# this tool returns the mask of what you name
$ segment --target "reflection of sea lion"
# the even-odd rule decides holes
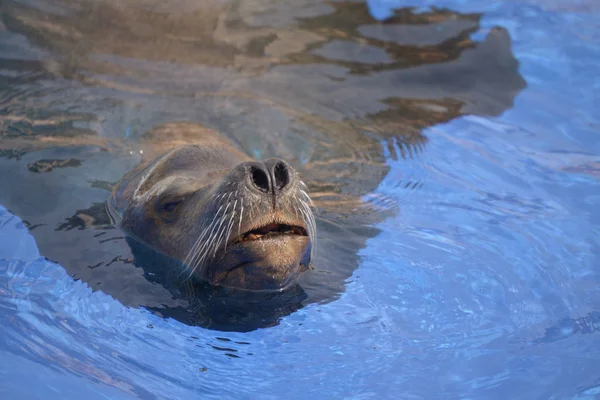
[[[143,163],[129,173],[116,185],[108,204],[108,209],[128,233],[155,250],[182,262],[190,269],[184,275],[197,277],[214,284],[250,290],[278,290],[289,286],[310,261],[310,251],[315,232],[314,220],[310,207],[311,202],[305,185],[291,166],[281,159],[272,158],[261,162],[255,162],[231,144],[215,136],[194,144],[177,147],[155,159]],[[179,128],[193,130],[195,125],[183,124]]]

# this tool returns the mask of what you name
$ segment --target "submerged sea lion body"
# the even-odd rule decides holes
[[[209,131],[193,144],[178,144],[176,139],[168,142],[176,145],[162,154],[153,147],[150,152],[155,154],[121,179],[114,189],[108,203],[108,210],[126,232],[149,247],[182,262],[187,269],[182,276],[199,278],[212,284],[254,291],[283,290],[308,266],[315,231],[310,199],[305,186],[294,169],[282,159],[271,158],[261,162],[253,160],[228,141]],[[177,125],[177,129],[195,130],[192,124]]]

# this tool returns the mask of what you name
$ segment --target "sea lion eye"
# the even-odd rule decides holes
[[[183,199],[179,199],[177,200],[172,200],[164,202],[160,205],[159,209],[164,212],[173,212],[177,207],[181,202],[182,204]]]
[[[176,202],[168,202],[162,205],[161,208],[163,210],[167,212],[172,212],[178,206],[180,202],[178,201],[174,201]]]

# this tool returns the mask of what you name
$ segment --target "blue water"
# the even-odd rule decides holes
[[[527,87],[516,97],[514,107],[496,118],[465,116],[424,131],[429,140],[424,152],[411,159],[398,158],[387,152],[390,172],[370,197],[397,206],[396,214],[378,225],[381,232],[360,251],[361,262],[339,299],[327,304],[312,304],[284,318],[277,326],[244,333],[213,331],[160,318],[143,309],[132,309],[68,276],[62,267],[40,257],[34,240],[17,217],[0,208],[0,399],[121,399],[256,398],[533,399],[600,399],[600,86],[600,6],[593,2],[555,1],[374,1],[369,2],[374,16],[385,17],[392,6],[446,7],[459,12],[483,12],[482,27],[473,37],[481,40],[487,29],[499,24],[509,30]],[[419,190],[404,191],[397,182],[424,181]]]

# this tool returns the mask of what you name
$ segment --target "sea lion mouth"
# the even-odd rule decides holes
[[[248,231],[235,238],[232,242],[233,244],[251,241],[268,239],[283,235],[302,236],[308,236],[306,229],[301,226],[275,223],[271,223],[255,229],[253,229]]]

